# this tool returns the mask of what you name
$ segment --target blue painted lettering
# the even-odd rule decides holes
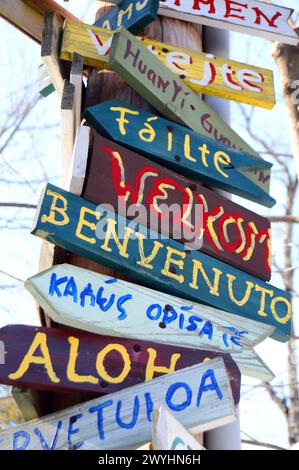
[[[100,440],[104,440],[105,438],[103,422],[103,409],[113,404],[113,400],[108,400],[104,402],[103,402],[98,405],[89,408],[89,413],[92,413],[97,412],[97,420],[98,432]]]
[[[137,394],[134,398],[134,404],[131,421],[128,423],[123,422],[123,421],[120,416],[122,404],[122,402],[120,399],[117,403],[116,412],[116,422],[119,426],[119,427],[127,429],[132,429],[135,425],[137,421],[139,413],[140,406],[140,402],[138,397]]]
[[[182,382],[178,382],[173,384],[169,387],[169,388],[167,392],[165,400],[167,405],[171,410],[176,411],[181,411],[185,409],[189,406],[190,406],[192,399],[192,391],[190,387],[187,383]],[[173,397],[177,390],[184,388],[182,389],[184,389],[186,393],[186,397],[185,401],[182,402],[177,404],[173,403]]]
[[[202,396],[204,392],[213,391],[215,391],[217,395],[220,400],[224,397],[220,389],[216,379],[214,371],[212,369],[208,369],[202,376],[197,398],[197,407],[201,406],[200,405]],[[211,383],[207,384],[206,383],[209,379]]]

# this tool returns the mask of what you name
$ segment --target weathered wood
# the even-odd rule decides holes
[[[64,84],[64,75],[60,61],[59,56],[59,52],[61,44],[61,25],[59,19],[55,13],[46,13],[44,16],[44,21],[43,25],[41,49],[41,55],[45,66],[49,74],[49,76],[54,86],[60,97],[62,96]]]
[[[203,134],[196,133],[185,127],[152,114],[143,111],[135,107],[125,105],[118,101],[109,101],[84,110],[83,117],[101,133],[150,158],[193,179],[198,179],[211,186],[220,188],[266,206],[271,207],[276,202],[271,196],[248,178],[245,173],[240,172],[245,169],[257,168],[261,165],[264,169],[269,168],[270,164],[261,158],[256,158],[245,152],[237,151],[217,142]]]
[[[41,44],[42,37],[43,17],[44,12],[54,11],[61,16],[61,26],[64,18],[70,18],[75,21],[79,21],[76,17],[52,0],[1,0],[0,7],[0,17],[2,17],[18,29],[27,35],[32,39]]]
[[[77,128],[76,127],[76,113],[75,86],[67,80],[65,80],[64,83],[62,98],[61,103],[61,141],[62,161],[62,165],[63,181],[67,180],[68,175],[71,164]]]
[[[240,149],[257,157],[259,156],[238,134],[229,127],[221,117],[205,103],[178,77],[159,61],[128,31],[123,28],[118,32],[114,33],[109,54],[109,64],[122,78],[166,117],[179,123],[187,126],[192,130],[226,144],[228,146]],[[239,170],[251,179],[266,192],[268,187],[252,172],[247,175],[247,170]],[[210,123],[210,128],[205,127],[204,123],[207,118]],[[264,173],[269,175],[269,170]]]
[[[77,130],[80,125],[81,121],[82,96],[83,80],[83,58],[79,54],[75,53],[73,58],[70,76],[70,83],[74,85],[75,88],[74,93],[74,98],[75,104],[74,102],[75,116],[75,129]]]
[[[239,2],[232,0],[160,0],[159,14],[170,17],[214,27],[239,32],[289,44],[297,45],[299,40],[297,35],[288,23],[294,9],[266,3],[264,1],[252,0],[248,0],[245,2]],[[102,0],[110,3],[119,4],[121,0]]]
[[[123,26],[133,33],[137,32],[144,28],[157,18],[159,4],[159,0],[144,0],[140,1],[130,0],[123,0],[120,4],[114,8],[95,22],[94,25],[100,27],[110,30],[114,30],[122,26]]]
[[[186,84],[194,91],[216,96],[270,109],[275,105],[275,97],[273,77],[273,72],[270,70],[234,61],[227,58],[219,57],[209,54],[204,54],[194,50],[196,46],[192,44],[192,49],[188,49],[153,40],[148,38],[141,37],[142,44],[176,75],[183,79]],[[66,20],[63,35],[60,57],[66,60],[72,60],[73,55],[76,51],[84,57],[84,64],[99,68],[109,68],[107,61],[112,38],[112,31],[69,20]]]
[[[44,64],[39,65],[39,92],[43,97],[47,97],[55,91],[55,88],[50,78],[47,70]]]
[[[32,277],[26,281],[25,286],[34,297],[36,301],[56,323],[98,334],[150,341],[158,343],[200,349],[206,349],[230,353],[243,374],[269,382],[273,377],[272,373],[255,352],[253,348],[273,333],[274,327],[225,312],[208,306],[190,302],[153,290],[66,264],[60,264]],[[71,282],[78,293],[78,300],[68,294],[68,287]],[[79,301],[80,293],[87,292],[87,288],[90,294],[83,307]]]
[[[241,377],[238,367],[228,354],[211,351],[171,346],[136,340],[114,338],[66,329],[46,328],[21,325],[9,325],[0,329],[0,338],[6,346],[6,363],[0,367],[0,382],[4,384],[63,392],[87,392],[97,394],[108,394],[150,380],[158,376],[173,372],[218,357],[223,359],[226,367],[235,403],[239,403]]]
[[[245,209],[220,195],[149,160],[94,133],[87,173],[86,171],[89,142],[80,140],[74,150],[76,156],[73,172],[74,188],[78,191],[70,191],[77,195],[81,194],[84,180],[85,187],[84,194],[85,198],[95,203],[108,204],[118,213],[128,218],[132,217],[143,225],[186,244],[194,249],[199,249],[208,254],[262,279],[269,280],[271,276],[271,232],[269,220]],[[163,158],[167,152],[167,146],[163,147],[163,139],[157,139],[149,144],[153,154],[157,153]],[[100,104],[96,115],[102,115],[109,128],[109,113]],[[180,154],[181,147],[175,146],[173,160]],[[176,134],[175,141],[183,145],[182,139]],[[140,138],[138,131],[132,141],[136,143]],[[117,132],[112,126],[111,135],[117,138]],[[199,162],[192,163],[197,171]],[[229,176],[234,170],[227,170]],[[87,119],[89,111],[84,111]],[[160,135],[155,125],[156,135]],[[192,159],[196,155],[191,151]]]
[[[16,387],[13,387],[12,391],[12,395],[14,399],[22,414],[25,421],[30,421],[34,419],[37,419],[39,415],[38,414],[37,410],[28,391],[28,390]]]
[[[153,413],[152,442],[153,450],[206,450],[185,428],[163,405],[156,407]]]
[[[40,420],[35,420],[0,433],[0,450],[52,450],[67,449],[71,446],[75,449],[126,449],[132,447],[137,447],[151,440],[151,421],[154,404],[162,404],[173,412],[183,425],[196,431],[202,431],[226,424],[234,420],[235,411],[228,379],[222,359],[218,358],[153,380],[82,404],[45,417]]]
[[[185,251],[184,245],[174,240],[167,239],[162,235],[115,214],[103,207],[48,184],[43,191],[37,210],[32,233],[75,253],[105,265],[145,284],[170,294],[181,295],[190,300],[199,301],[241,316],[275,326],[273,337],[281,341],[287,341],[290,336],[291,310],[290,294],[269,284],[198,251]]]
[[[86,172],[88,156],[89,145],[90,139],[90,128],[87,126],[82,126],[77,129],[76,140],[73,149],[72,162],[69,168],[69,172],[67,180],[66,185],[70,192],[77,195],[81,195],[83,188]]]

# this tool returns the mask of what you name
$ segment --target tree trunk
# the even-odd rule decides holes
[[[298,181],[299,179],[299,90],[299,45],[295,46],[279,43],[275,43],[274,50],[272,54],[275,60],[279,70],[283,88],[284,97],[289,119],[291,143],[296,171]],[[296,30],[298,34],[299,29]]]

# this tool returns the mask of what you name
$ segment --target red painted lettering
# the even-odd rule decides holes
[[[275,23],[276,20],[283,15],[279,12],[275,12],[277,13],[271,18],[269,18],[261,11],[259,7],[253,7],[252,9],[255,11],[256,15],[255,25],[256,24],[261,26],[262,18],[268,23],[268,26],[275,28],[277,28],[277,25]]]
[[[247,9],[249,4],[241,3],[231,0],[225,0],[226,7],[226,11],[224,17],[227,18],[237,18],[243,20],[245,20],[245,16],[241,16],[236,14],[237,13],[242,13],[242,9],[245,8]],[[240,7],[242,8],[234,8],[234,6]]]

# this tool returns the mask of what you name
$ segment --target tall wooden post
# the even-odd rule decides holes
[[[88,107],[110,99],[119,99],[126,103],[135,105],[145,110],[156,112],[154,109],[118,76],[114,72],[91,70],[89,76],[87,89],[83,109]],[[187,48],[195,50],[199,52],[202,51],[202,26],[166,17],[159,17],[156,21],[146,28],[143,32],[144,36],[177,46],[181,48]],[[121,277],[120,275],[107,267],[93,262],[72,253],[68,253],[55,246],[54,255],[54,263],[67,261],[68,263],[97,272],[117,277]],[[42,413],[54,412],[92,398],[88,395],[83,395],[43,394],[43,401]],[[60,327],[51,321],[45,312],[42,312],[42,323],[48,325]],[[106,5],[98,10],[97,14],[97,18],[99,18],[112,8]],[[227,107],[224,107],[222,114],[224,118],[229,119]],[[212,439],[213,435],[210,435],[211,447],[216,448],[212,443]],[[211,106],[215,104],[214,100],[209,99]],[[66,162],[62,161],[66,173]],[[231,449],[239,446],[230,444]],[[200,434],[197,439],[202,440],[202,436]],[[47,267],[43,261],[43,268]],[[213,50],[212,53],[217,53],[217,50]],[[83,188],[82,196],[85,196]],[[218,99],[218,103],[222,102]]]

